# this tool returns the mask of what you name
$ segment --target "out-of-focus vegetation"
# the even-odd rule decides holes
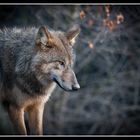
[[[58,87],[56,88],[46,106],[44,114],[44,134],[83,134],[87,135],[98,134],[140,134],[140,73],[140,40],[139,36],[140,28],[140,7],[135,5],[131,6],[124,5],[122,6],[109,5],[111,6],[99,5],[73,5],[65,6],[57,5],[49,6],[51,5],[35,6],[22,6],[0,6],[0,27],[21,27],[47,25],[54,30],[58,30],[58,29],[66,31],[70,27],[75,24],[79,24],[81,28],[81,32],[75,45],[75,48],[77,56],[75,67],[76,74],[81,87],[81,89],[77,92],[67,93]],[[10,122],[6,120],[7,116],[1,108],[0,115],[0,134],[8,134],[13,132]]]

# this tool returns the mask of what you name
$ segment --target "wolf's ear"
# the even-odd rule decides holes
[[[37,44],[41,43],[45,45],[47,44],[47,43],[51,38],[51,33],[48,31],[47,27],[43,26],[41,26],[38,31],[36,38],[36,42]]]
[[[68,31],[66,34],[66,36],[71,45],[74,45],[76,38],[80,32],[80,27],[77,25],[74,26],[69,30]]]

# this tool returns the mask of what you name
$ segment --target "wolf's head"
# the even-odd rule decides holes
[[[45,85],[48,81],[53,81],[57,83],[61,88],[67,91],[71,91],[76,90],[80,88],[80,86],[78,83],[77,79],[73,70],[73,66],[75,57],[73,50],[73,46],[75,42],[75,40],[78,35],[80,31],[80,28],[77,26],[75,26],[66,32],[55,31],[51,31],[46,28],[48,27],[43,26],[39,28],[36,38],[36,46],[37,54],[34,59],[34,63],[36,64],[35,70],[36,68],[36,75],[37,77],[40,81],[42,83]]]

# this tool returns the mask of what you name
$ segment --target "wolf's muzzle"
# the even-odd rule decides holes
[[[80,89],[80,85],[78,84],[74,85],[72,85],[72,90],[74,91],[78,91],[76,90]]]

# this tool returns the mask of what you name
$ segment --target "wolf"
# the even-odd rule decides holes
[[[18,134],[25,135],[31,134],[32,135],[43,135],[43,117],[44,107],[50,96],[57,85],[61,87],[64,91],[74,91],[79,89],[80,87],[73,69],[74,64],[75,60],[75,55],[73,47],[77,37],[80,32],[80,28],[77,25],[64,32],[65,31],[54,31],[43,25],[38,28],[6,28],[0,30],[0,100],[2,104],[6,109],[12,122],[18,133]],[[25,123],[25,113],[29,114],[28,115],[28,120],[29,132],[27,132],[27,127]]]

